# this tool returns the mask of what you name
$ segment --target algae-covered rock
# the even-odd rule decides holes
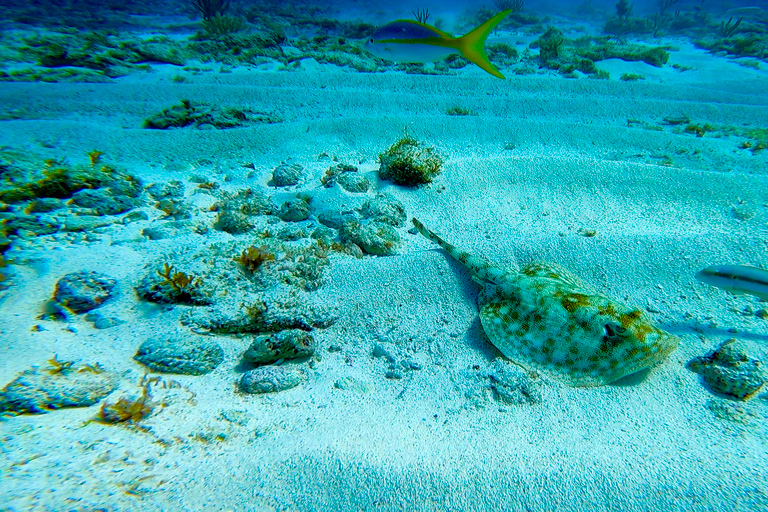
[[[740,400],[745,400],[755,395],[768,381],[768,373],[763,369],[761,361],[751,358],[747,353],[744,343],[732,338],[722,343],[718,348],[702,356],[695,357],[687,363],[687,368],[700,375],[702,379],[711,390]]]
[[[87,312],[98,307],[111,297],[116,281],[108,276],[92,271],[82,271],[67,274],[58,281],[54,294],[54,299],[57,303],[78,314]]]
[[[215,230],[226,232],[232,234],[242,234],[248,232],[253,229],[254,225],[248,217],[248,216],[239,211],[226,209],[219,212],[219,213],[213,226]]]
[[[182,128],[187,127],[203,129],[207,128],[226,129],[261,123],[273,123],[280,122],[277,118],[268,114],[245,108],[229,107],[219,107],[202,104],[183,99],[180,104],[172,106],[146,119],[144,123],[144,128],[155,129]]]
[[[290,200],[283,203],[280,209],[279,215],[282,220],[286,222],[299,222],[308,219],[310,215],[310,206],[308,201],[304,198],[295,198],[297,199]]]
[[[0,391],[0,410],[18,413],[42,413],[66,407],[79,407],[92,405],[113,391],[117,385],[116,375],[106,371],[99,365],[76,365],[71,361],[62,361],[53,357],[47,366],[30,368],[26,370]]]
[[[283,187],[297,185],[304,175],[304,168],[298,164],[290,164],[283,162],[273,170],[272,179],[271,184],[276,187]]]
[[[368,191],[371,185],[370,181],[366,178],[358,173],[358,168],[354,166],[345,164],[338,164],[329,168],[321,179],[322,186],[329,188],[337,184],[346,191],[353,193],[363,193]]]
[[[224,305],[218,307],[190,310],[182,318],[182,323],[222,334],[245,333],[264,333],[295,329],[310,331],[316,328],[325,328],[333,324],[337,318],[333,310],[323,302],[310,300],[312,296],[305,293],[287,292],[277,289],[270,290],[250,297],[250,304],[236,311]]]
[[[391,181],[396,184],[411,187],[431,182],[440,171],[444,161],[436,152],[434,148],[425,146],[414,138],[406,135],[379,156],[380,167],[378,176],[382,179]]]
[[[293,359],[311,356],[315,350],[315,343],[313,335],[309,332],[298,329],[292,329],[270,334],[257,336],[243,355],[243,359],[249,362],[257,364],[273,363],[281,359]]]
[[[365,193],[371,188],[371,182],[367,178],[355,172],[353,173],[344,173],[339,176],[336,181],[341,188],[351,193]]]
[[[396,254],[397,250],[401,244],[401,239],[399,233],[390,225],[368,220],[360,222],[354,220],[350,220],[345,222],[340,231],[340,235],[342,239],[350,241],[360,247],[364,253],[379,256],[387,256]]]
[[[93,209],[99,215],[114,215],[125,212],[137,206],[138,202],[136,199],[122,194],[115,195],[110,193],[109,189],[85,189],[74,193],[70,201],[72,205]]]
[[[216,342],[195,336],[183,338],[163,338],[149,339],[143,342],[135,355],[134,359],[155,371],[160,372],[193,375],[201,375],[213,371],[223,360],[224,355],[221,346]]]
[[[291,365],[267,365],[245,372],[241,377],[239,384],[240,389],[244,392],[252,394],[259,394],[277,392],[293,388],[307,380],[307,371],[300,367]]]
[[[391,195],[386,193],[379,193],[373,198],[365,202],[360,209],[362,216],[373,221],[388,224],[395,227],[400,227],[404,226],[406,219],[406,215],[405,208],[402,203]]]

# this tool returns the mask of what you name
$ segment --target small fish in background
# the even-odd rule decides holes
[[[752,295],[764,300],[768,300],[768,270],[750,266],[742,265],[714,265],[706,268],[698,272],[695,276],[696,279],[706,284],[720,288],[730,292],[736,295],[747,294]]]
[[[452,54],[459,54],[492,75],[502,79],[506,78],[490,63],[485,53],[484,44],[490,32],[513,10],[509,9],[499,13],[462,37],[454,37],[434,27],[418,21],[398,20],[387,24],[378,29],[365,44],[365,49],[374,55],[387,60],[398,62],[417,63],[436,62]]]

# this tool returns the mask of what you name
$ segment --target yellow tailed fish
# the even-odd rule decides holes
[[[649,318],[640,310],[604,296],[563,269],[553,265],[537,263],[528,265],[519,270],[507,270],[493,266],[483,259],[456,248],[428,229],[416,219],[411,220],[422,235],[439,245],[466,267],[475,282],[483,286],[478,299],[480,320],[487,337],[503,355],[522,366],[541,371],[571,386],[601,386],[661,363],[678,346],[678,339],[654,326]]]
[[[432,26],[420,22],[408,20],[398,20],[387,24],[378,29],[365,44],[365,50],[383,59],[399,62],[417,63],[436,62],[452,54],[459,54],[492,75],[502,79],[506,78],[490,63],[485,53],[484,44],[489,33],[513,10],[509,9],[499,13],[472,31],[461,37],[454,37]]]

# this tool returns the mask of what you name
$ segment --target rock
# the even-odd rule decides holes
[[[343,173],[337,178],[336,182],[346,191],[352,193],[366,193],[370,188],[371,184],[369,180],[363,176],[357,173]]]
[[[28,213],[41,213],[48,212],[63,208],[65,205],[63,200],[56,198],[39,198],[30,202],[28,207],[24,210]]]
[[[287,365],[276,366],[272,365],[267,365],[245,372],[242,376],[239,383],[240,389],[244,392],[254,394],[259,394],[275,392],[286,390],[297,386],[305,381],[307,377],[307,372],[302,368],[297,366]]]
[[[54,301],[75,313],[85,313],[98,307],[111,297],[116,281],[108,276],[92,271],[82,271],[67,274],[58,281],[54,294]]]
[[[307,357],[313,355],[315,350],[315,342],[311,333],[298,329],[290,329],[271,334],[257,336],[243,355],[246,361],[257,364],[272,363],[282,359],[289,359]]]
[[[246,215],[238,211],[230,210],[223,210],[219,212],[216,222],[214,225],[214,229],[232,234],[243,234],[253,229],[253,225]]]
[[[388,224],[395,227],[400,227],[404,226],[406,219],[406,214],[405,209],[402,203],[389,194],[385,193],[379,193],[376,197],[365,202],[362,206],[360,211],[363,217],[377,222]]]
[[[110,218],[90,215],[68,215],[63,217],[63,224],[62,228],[66,231],[76,232],[91,231],[97,228],[112,224],[114,220]]]
[[[92,323],[96,329],[105,329],[113,327],[125,323],[124,321],[116,317],[107,317],[103,316],[99,311],[93,311],[95,312],[90,312],[85,315],[84,319]]]
[[[762,367],[762,362],[749,357],[746,352],[744,343],[732,338],[722,343],[718,348],[704,355],[691,359],[685,366],[690,370],[700,375],[702,379],[711,390],[739,400],[745,400],[755,395],[765,384],[768,379],[768,375]]]
[[[400,235],[391,225],[370,221],[359,222],[355,221],[346,221],[342,227],[340,234],[344,240],[347,240],[357,245],[367,254],[383,256],[392,255],[396,254],[398,248],[401,242]]]
[[[117,385],[117,380],[113,374],[104,370],[99,364],[75,366],[72,361],[60,361],[54,357],[46,367],[33,367],[25,371],[0,391],[0,410],[18,413],[41,413],[66,407],[77,407],[93,405],[113,391]]]
[[[137,200],[122,194],[115,195],[111,195],[109,189],[84,189],[73,194],[71,201],[73,205],[85,208],[91,208],[99,215],[113,215],[125,212],[133,208],[137,205]]]
[[[150,339],[143,342],[135,355],[134,359],[155,371],[159,372],[192,375],[201,375],[213,371],[223,360],[224,354],[219,344],[213,341],[197,337],[190,337],[182,339],[168,339],[164,338]]]
[[[276,187],[281,187],[297,185],[300,181],[304,174],[304,168],[298,164],[290,164],[283,162],[273,170],[273,175],[271,184]]]
[[[293,200],[287,201],[280,207],[279,217],[286,222],[297,222],[309,219],[310,211],[309,203],[303,199],[295,199]]]

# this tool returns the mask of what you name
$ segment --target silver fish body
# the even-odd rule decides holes
[[[735,294],[749,294],[760,298],[764,300],[768,300],[768,271],[760,268],[744,265],[714,265],[706,268],[698,272],[695,276],[696,279],[706,284],[720,288]]]

